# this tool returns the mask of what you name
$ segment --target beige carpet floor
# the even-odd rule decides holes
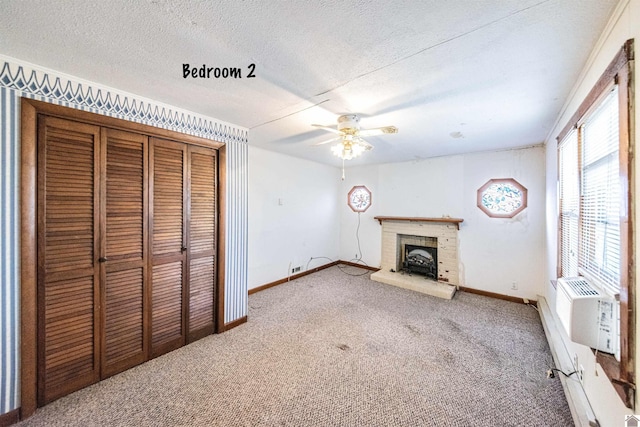
[[[568,426],[573,424],[560,382],[544,375],[553,362],[537,312],[532,307],[461,292],[449,301],[374,282],[366,276],[350,277],[334,267],[255,294],[249,297],[249,322],[221,335],[211,336],[58,400],[42,408],[19,426],[470,426]]]

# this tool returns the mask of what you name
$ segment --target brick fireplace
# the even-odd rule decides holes
[[[452,298],[459,283],[459,273],[458,236],[459,224],[464,220],[453,218],[417,218],[395,217],[376,217],[382,226],[382,243],[381,270],[371,275],[371,279],[380,282],[448,299]],[[424,268],[424,275],[419,268],[411,270],[406,267],[411,263],[405,262],[408,253],[407,248],[418,254],[416,258],[423,264],[435,261],[437,268]],[[437,252],[437,261],[431,260]]]

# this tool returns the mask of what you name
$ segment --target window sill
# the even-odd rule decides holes
[[[624,403],[629,408],[634,409],[634,403],[635,399],[634,395],[635,389],[635,385],[628,382],[620,378],[620,362],[616,360],[614,356],[609,354],[597,352],[597,354],[592,348],[592,352],[596,355],[596,362],[600,365],[618,394]]]

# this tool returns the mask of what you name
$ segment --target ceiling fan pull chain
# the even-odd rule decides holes
[[[345,179],[345,173],[344,164],[345,160],[343,156],[342,161],[342,181],[346,180]]]

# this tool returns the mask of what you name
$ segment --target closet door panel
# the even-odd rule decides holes
[[[214,298],[214,280],[215,274],[214,257],[210,256],[190,260],[190,274],[189,317],[189,335],[190,341],[196,340],[205,336],[213,333],[214,326],[213,322],[214,316],[213,306]]]
[[[99,127],[48,117],[39,117],[38,212],[38,340],[38,400],[41,405],[97,381],[100,375],[98,354],[100,345],[99,334],[99,269],[97,265],[98,237],[99,208],[97,201],[99,186],[96,172],[99,168]]]
[[[183,335],[183,310],[182,306],[183,292],[181,284],[183,281],[183,264],[180,260],[175,262],[165,263],[158,265],[154,265],[153,272],[153,296],[152,300],[153,308],[153,339],[152,344],[154,351],[169,343],[171,344],[177,341],[182,341]]]
[[[103,267],[102,278],[103,288],[104,325],[102,369],[103,378],[114,374],[143,362],[146,358],[147,350],[145,330],[145,292],[147,261],[147,193],[145,184],[147,165],[147,136],[109,129],[102,129],[102,157],[107,160],[102,164],[102,209],[105,213],[103,225]]]
[[[143,362],[146,357],[146,350],[144,337],[143,314],[144,296],[143,292],[144,274],[143,268],[134,267],[106,273],[105,306],[105,324],[103,364],[103,378],[122,371]]]
[[[152,260],[151,300],[151,355],[154,357],[184,345],[185,341],[186,279],[185,267],[187,240],[185,234],[186,220],[185,216],[186,196],[186,145],[169,141],[152,138],[150,148],[151,168],[150,172],[151,212],[150,219]]]
[[[196,147],[189,147],[189,252],[188,256],[189,264],[189,342],[213,333],[214,327],[214,300],[215,280],[216,226],[217,210],[216,197],[217,161],[215,151]]]
[[[153,251],[154,258],[163,255],[178,256],[182,253],[184,229],[184,180],[185,146],[181,144],[158,140],[154,139],[153,152]]]

